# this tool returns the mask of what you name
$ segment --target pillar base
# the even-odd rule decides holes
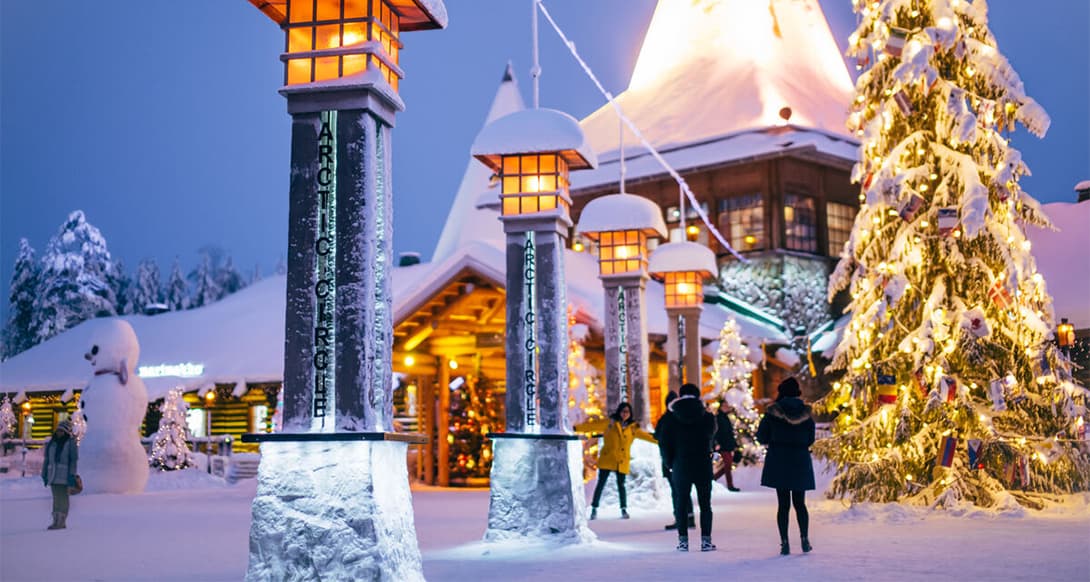
[[[492,435],[494,457],[490,477],[490,501],[488,527],[484,537],[485,541],[497,541],[515,539],[535,539],[570,544],[591,542],[597,538],[587,526],[585,496],[582,477],[583,469],[582,443],[577,437],[569,435],[540,435],[505,433]]]
[[[406,464],[406,442],[378,441],[326,441],[302,442],[263,442],[257,493],[253,501],[249,562],[246,581],[284,580],[374,580],[388,581],[423,580],[422,563],[415,531]]]

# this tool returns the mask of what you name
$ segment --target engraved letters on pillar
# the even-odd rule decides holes
[[[324,426],[324,418],[331,409],[334,379],[335,314],[336,294],[336,139],[335,132],[337,111],[323,111],[320,115],[321,126],[318,139],[319,157],[318,183],[317,234],[315,241],[315,259],[316,283],[314,288],[316,311],[314,322],[314,357],[313,361],[314,381],[313,415]]]
[[[627,317],[625,297],[625,286],[619,286],[617,296],[617,310],[619,322],[618,333],[619,338],[618,357],[618,372],[620,380],[620,401],[625,402],[629,401],[629,393],[627,350]]]
[[[524,280],[526,289],[523,310],[523,324],[526,330],[525,341],[526,362],[524,388],[526,400],[525,405],[525,423],[527,427],[535,426],[537,422],[537,371],[536,318],[536,256],[535,235],[534,231],[527,231],[523,255]]]

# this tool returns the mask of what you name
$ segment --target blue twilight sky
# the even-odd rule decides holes
[[[258,265],[266,276],[286,251],[289,119],[280,94],[282,31],[245,0],[194,0],[182,3],[153,0],[1,0],[0,13],[0,314],[6,319],[8,284],[19,238],[27,237],[39,253],[71,210],[83,209],[130,273],[142,258],[156,258],[165,274],[176,256],[187,270],[196,263],[198,248],[213,244],[226,250],[245,273]],[[513,61],[525,95],[529,101],[529,0],[446,0],[451,22],[447,30],[405,34],[401,65],[408,74],[400,87],[408,109],[399,115],[394,136],[395,252],[418,251],[429,258],[468,160],[468,149],[482,122],[508,59]],[[1054,121],[1045,140],[1037,140],[1021,128],[1012,137],[1034,173],[1022,186],[1041,201],[1074,200],[1073,184],[1090,176],[1090,3],[1085,0],[991,0],[989,17],[1000,48],[1022,77],[1028,92],[1044,106]],[[546,0],[546,4],[611,92],[625,89],[656,0]],[[542,104],[582,117],[599,107],[603,100],[542,20]],[[848,0],[820,0],[841,47],[856,23]]]

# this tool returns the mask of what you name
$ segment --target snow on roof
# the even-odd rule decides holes
[[[857,159],[858,143],[851,138],[818,130],[789,126],[781,128],[766,128],[746,130],[677,147],[660,150],[665,160],[678,172],[733,162],[787,154],[802,156],[823,156],[842,160],[846,168]],[[618,182],[618,155],[614,152],[603,157],[601,164],[595,169],[573,173],[571,177],[572,189],[576,190]],[[666,170],[649,154],[641,149],[626,148],[626,179],[631,180],[666,174]]]
[[[660,207],[646,198],[632,194],[620,193],[596,197],[586,204],[581,212],[576,231],[585,234],[638,229],[645,231],[648,235],[666,237],[667,231]]]
[[[492,170],[472,157],[468,162],[460,185],[432,256],[432,261],[438,262],[450,256],[455,250],[471,241],[485,239],[502,245],[504,238],[498,205],[498,184],[491,183]],[[509,62],[483,125],[487,126],[495,120],[514,112],[524,110],[525,104],[517,84],[512,67]],[[492,208],[481,204],[482,197],[488,195],[488,200],[495,199],[497,206]]]
[[[782,125],[781,109],[789,107],[790,123],[846,135],[845,122],[854,87],[818,0],[702,0],[659,0],[627,90],[616,98],[622,108],[655,147],[680,144],[728,134],[744,129]],[[617,149],[618,120],[612,105],[606,104],[582,121],[589,142],[599,153]],[[635,137],[626,133],[625,143],[634,143]]]
[[[218,384],[277,382],[283,379],[285,294],[286,276],[278,275],[263,280],[204,308],[147,316],[138,315],[122,317],[133,326],[141,346],[140,366],[174,366],[181,370],[180,364],[200,364],[200,373],[187,378],[165,376],[144,378],[150,400],[162,398],[173,386],[184,386],[186,391]],[[0,364],[0,391],[9,392],[65,391],[86,386],[93,373],[82,355],[88,350],[91,335],[103,319],[87,321]],[[505,250],[487,243],[474,242],[462,247],[443,261],[393,268],[392,283],[394,322],[398,324],[467,269],[502,287],[505,280]],[[564,251],[569,301],[592,320],[591,324],[600,334],[604,326],[605,300],[596,260],[591,254],[568,250]],[[735,314],[742,336],[756,342],[786,342],[783,332],[766,322],[716,305],[706,305],[701,317],[700,334],[705,339],[716,339],[729,314]],[[663,285],[649,280],[646,291],[648,333],[666,335],[668,323],[665,311]]]
[[[649,261],[648,271],[653,274],[660,273],[686,271],[695,271],[704,273],[706,278],[718,272],[717,264],[714,252],[706,246],[698,243],[687,241],[663,243],[652,252]]]
[[[1054,231],[1033,227],[1026,228],[1026,234],[1032,244],[1031,249],[1036,261],[1038,271],[1043,275],[1049,293],[1053,298],[1053,304],[1056,321],[1066,317],[1077,329],[1090,328],[1090,230],[1090,202],[1075,203],[1058,202],[1042,205],[1043,209],[1058,230]]]
[[[597,157],[588,143],[578,122],[568,114],[552,109],[540,108],[517,111],[489,123],[477,136],[471,148],[472,155],[495,170],[499,168],[498,155],[562,152],[571,169],[594,168],[597,164]]]
[[[1074,190],[1078,192],[1079,191],[1090,190],[1090,180],[1085,180],[1080,182],[1075,185]]]

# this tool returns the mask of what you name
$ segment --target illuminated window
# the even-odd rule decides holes
[[[260,404],[250,407],[250,432],[265,432],[270,428],[269,417],[269,406]]]
[[[569,187],[567,162],[557,154],[530,154],[526,155],[502,155],[500,176],[502,208],[502,215],[507,216],[555,210],[559,207],[566,213],[570,210],[567,195]]]
[[[675,206],[667,207],[665,215],[669,242],[694,241],[709,246],[709,235],[696,209],[687,204],[686,209],[686,229],[683,231],[680,225],[680,208]],[[703,201],[700,206],[706,215],[708,213],[708,204]]]
[[[288,22],[282,26],[286,33],[286,46],[285,81],[289,85],[329,80],[362,72],[369,67],[379,70],[394,89],[398,90],[400,77],[390,64],[398,65],[400,48],[399,33],[399,17],[384,0],[287,0]],[[385,58],[375,54],[367,43],[373,41],[381,45]]]
[[[736,251],[760,250],[765,248],[766,240],[764,229],[764,218],[763,195],[759,193],[753,193],[724,199],[719,201],[719,228],[721,233]]]
[[[187,425],[193,437],[204,437],[208,436],[207,427],[207,414],[205,410],[200,408],[191,408],[186,410],[186,419]]]
[[[641,230],[625,230],[623,231],[609,231],[600,233],[598,244],[600,271],[600,275],[613,275],[638,272],[646,267],[647,257],[646,253],[647,237]]]
[[[827,202],[828,252],[829,256],[839,256],[845,244],[850,237],[857,210],[854,206],[832,202]]]
[[[665,290],[666,307],[682,307],[700,305],[703,301],[703,285],[701,273],[693,271],[665,273]]]
[[[792,250],[814,253],[818,252],[817,233],[817,224],[814,199],[806,196],[794,194],[784,194],[784,224],[785,248]]]

